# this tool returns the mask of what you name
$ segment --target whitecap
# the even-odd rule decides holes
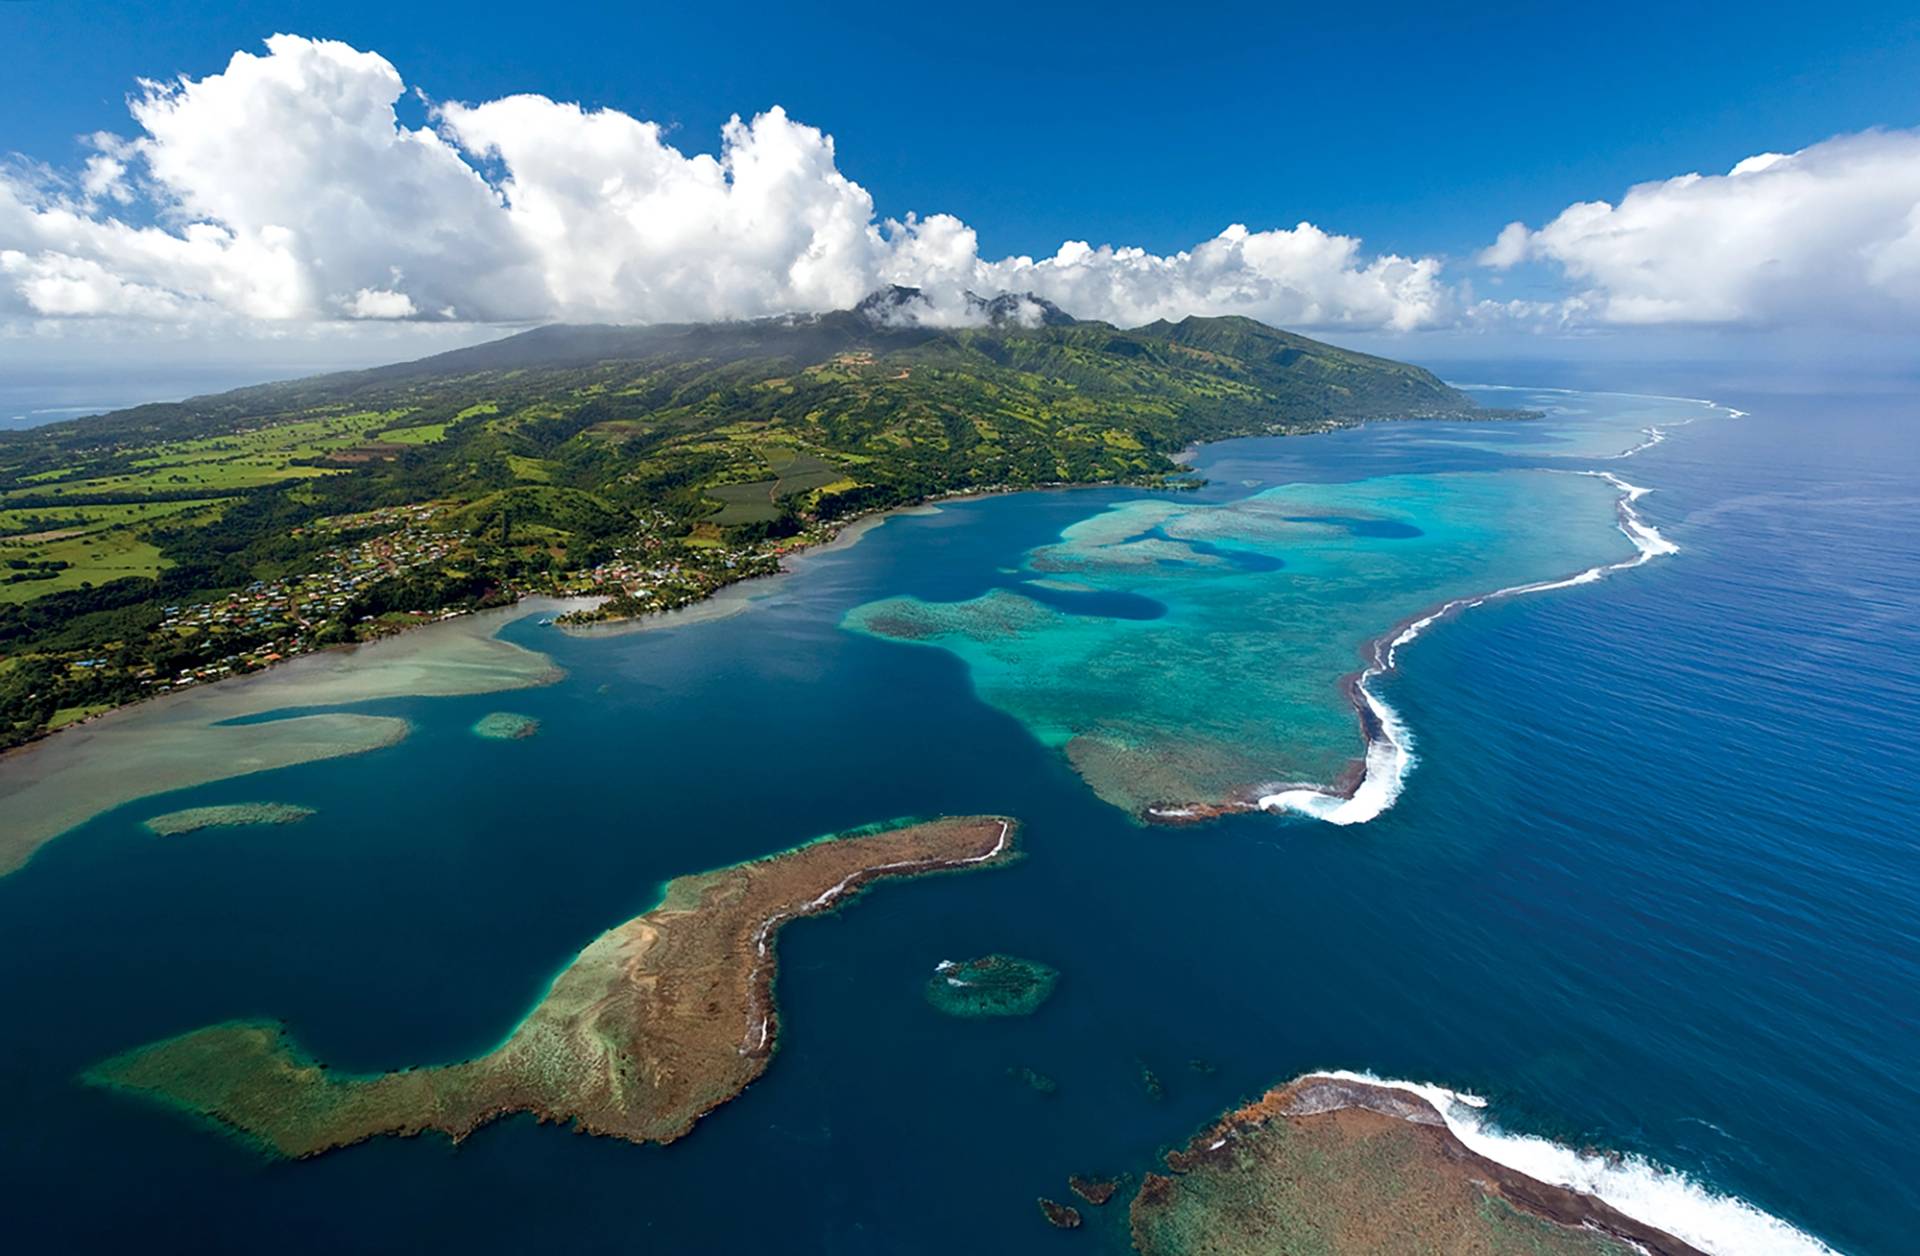
[[[1405,626],[1391,638],[1374,643],[1372,660],[1354,685],[1372,720],[1362,775],[1350,796],[1308,786],[1290,787],[1260,796],[1255,804],[1259,809],[1279,813],[1291,811],[1340,826],[1370,822],[1394,805],[1416,760],[1411,733],[1398,713],[1373,690],[1372,682],[1395,669],[1398,651],[1438,620],[1496,599],[1593,583],[1612,573],[1642,565],[1652,559],[1677,553],[1680,548],[1640,515],[1635,505],[1650,489],[1627,482],[1610,471],[1577,471],[1605,480],[1621,493],[1617,506],[1619,528],[1636,547],[1633,558],[1593,567],[1568,577],[1507,587],[1485,594],[1455,599]]]
[[[1837,1256],[1836,1250],[1811,1235],[1737,1197],[1719,1193],[1685,1173],[1637,1155],[1612,1156],[1580,1151],[1537,1135],[1507,1133],[1487,1115],[1485,1099],[1432,1084],[1381,1078],[1366,1072],[1328,1071],[1318,1075],[1404,1090],[1426,1099],[1440,1114],[1455,1137],[1474,1152],[1535,1179],[1591,1195],[1640,1222],[1661,1229],[1714,1256]]]

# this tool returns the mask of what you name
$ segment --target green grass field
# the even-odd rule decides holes
[[[389,429],[379,433],[377,439],[385,443],[407,445],[420,445],[437,443],[444,440],[450,425],[442,423]]]
[[[337,474],[342,468],[300,464],[365,448],[374,444],[429,443],[444,438],[446,424],[399,429],[392,426],[410,412],[404,409],[319,416],[210,437],[156,443],[141,450],[124,472],[80,478],[52,478],[47,472],[24,478],[27,482],[0,496],[0,502],[108,496],[136,501],[142,497],[186,491],[232,493],[281,482]]]
[[[110,505],[52,506],[17,509],[0,509],[0,545],[18,541],[31,534],[79,530],[89,532],[120,524],[143,524],[216,505],[222,499],[195,499],[182,501],[130,502]]]
[[[125,526],[117,526],[81,536],[37,542],[0,541],[0,603],[25,602],[50,593],[131,576],[153,577],[167,565],[159,550]],[[18,572],[5,566],[10,559],[31,562],[64,562],[70,565],[45,579],[12,579]]]
[[[76,506],[48,506],[0,511],[0,603],[21,603],[51,593],[130,576],[153,576],[168,564],[144,535],[146,525],[164,521],[174,524],[205,523],[215,518],[226,505],[225,499],[196,499],[181,501],[139,502]],[[24,574],[37,564],[68,564],[47,578],[27,579]]]
[[[710,522],[724,526],[775,520],[781,515],[780,499],[843,482],[846,478],[845,471],[812,454],[786,446],[767,444],[754,448],[775,478],[707,488],[704,496],[720,503],[721,509],[709,518]]]

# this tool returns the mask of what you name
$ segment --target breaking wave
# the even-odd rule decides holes
[[[1353,685],[1368,732],[1363,774],[1349,795],[1310,787],[1287,788],[1258,798],[1255,805],[1261,810],[1297,813],[1338,825],[1363,824],[1376,818],[1393,806],[1415,761],[1412,734],[1396,711],[1374,691],[1372,683],[1395,669],[1398,651],[1440,619],[1497,599],[1592,583],[1614,572],[1637,567],[1653,559],[1678,552],[1678,547],[1638,513],[1636,503],[1651,489],[1631,484],[1608,471],[1581,471],[1611,483],[1621,494],[1618,506],[1619,527],[1636,548],[1633,558],[1594,567],[1568,577],[1513,586],[1451,601],[1373,643],[1370,660]]]
[[[1636,1155],[1611,1156],[1579,1151],[1540,1136],[1510,1133],[1499,1128],[1488,1115],[1486,1099],[1431,1084],[1381,1078],[1368,1073],[1328,1070],[1319,1075],[1408,1091],[1428,1101],[1441,1115],[1451,1133],[1474,1152],[1535,1179],[1592,1195],[1636,1220],[1658,1228],[1714,1256],[1837,1256],[1835,1249],[1785,1221],[1735,1197],[1715,1192],[1685,1173]]]

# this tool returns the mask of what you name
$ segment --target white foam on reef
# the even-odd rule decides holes
[[[1412,1092],[1427,1101],[1440,1113],[1451,1133],[1474,1152],[1535,1179],[1591,1195],[1636,1220],[1662,1230],[1714,1256],[1837,1256],[1835,1250],[1815,1237],[1738,1198],[1713,1191],[1685,1173],[1636,1155],[1610,1156],[1580,1151],[1538,1136],[1502,1131],[1486,1112],[1486,1099],[1431,1084],[1381,1078],[1365,1072],[1327,1071],[1318,1075]]]
[[[1619,459],[1632,457],[1663,442],[1666,438],[1667,427],[1655,425],[1642,429],[1644,438],[1641,442],[1612,456]],[[1674,423],[1667,426],[1683,426],[1685,423]]]
[[[915,860],[897,861],[856,870],[800,908],[771,916],[760,925],[753,938],[757,962],[750,979],[750,990],[759,991],[761,983],[760,966],[771,960],[773,934],[789,919],[826,909],[860,878],[905,869],[924,868],[929,871],[963,867],[991,860],[1007,850],[1012,834],[1011,821],[999,820],[1000,830],[994,846],[984,854],[951,860]],[[742,1054],[767,1049],[773,1029],[773,1011],[770,1005],[756,1012],[750,1008],[747,1036],[739,1049]]]
[[[1372,660],[1357,679],[1356,690],[1378,731],[1369,736],[1362,777],[1349,796],[1311,787],[1293,787],[1262,796],[1255,802],[1258,809],[1276,812],[1290,811],[1338,825],[1362,824],[1377,818],[1394,804],[1415,761],[1412,734],[1397,712],[1373,691],[1372,682],[1395,669],[1399,649],[1417,639],[1426,628],[1445,617],[1498,599],[1592,583],[1614,572],[1637,567],[1654,558],[1677,553],[1679,548],[1639,514],[1635,505],[1650,489],[1629,483],[1608,471],[1584,471],[1575,473],[1603,478],[1622,493],[1618,503],[1619,528],[1635,546],[1634,558],[1594,567],[1568,577],[1513,586],[1487,593],[1456,599],[1407,624],[1395,636],[1374,642]]]

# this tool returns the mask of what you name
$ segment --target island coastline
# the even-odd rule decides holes
[[[205,1119],[280,1158],[304,1158],[387,1134],[409,1136],[435,1129],[457,1141],[500,1116],[516,1111],[627,1141],[669,1143],[685,1135],[702,1116],[737,1095],[765,1071],[777,1043],[777,933],[794,919],[836,911],[876,881],[961,871],[1003,862],[1014,856],[1017,822],[1003,816],[979,816],[890,823],[815,840],[763,858],[669,880],[654,907],[605,932],[575,956],[518,1026],[493,1051],[460,1063],[360,1076],[335,1076],[302,1052],[284,1027],[268,1022],[227,1022],[135,1049],[98,1064],[82,1077],[88,1084],[143,1097]]]
[[[1277,1228],[1299,1223],[1339,1250],[1370,1250],[1419,1233],[1440,1252],[1483,1250],[1486,1235],[1510,1227],[1555,1251],[1640,1252],[1650,1256],[1704,1256],[1699,1248],[1588,1193],[1540,1180],[1476,1152],[1460,1140],[1426,1094],[1398,1084],[1341,1073],[1308,1073],[1232,1111],[1165,1156],[1168,1173],[1147,1173],[1129,1209],[1135,1248],[1149,1256],[1174,1252],[1203,1235],[1209,1251],[1253,1250]],[[1369,1191],[1364,1173],[1352,1173],[1336,1190],[1330,1180],[1358,1163],[1391,1174],[1400,1187],[1391,1204]]]
[[[544,610],[571,636],[621,635],[697,625],[736,615],[769,595],[767,583],[796,573],[812,558],[849,548],[892,518],[936,514],[942,506],[1020,493],[1114,488],[1130,481],[1118,480],[961,488],[850,517],[826,539],[790,550],[780,570],[725,583],[688,605],[670,610],[579,621],[574,615],[594,612],[608,600],[599,594],[559,598],[543,594],[402,629],[376,641],[330,647],[252,672],[159,695],[97,714],[0,754],[0,801],[23,789],[6,778],[23,772],[17,765],[52,746],[69,745],[86,729],[199,693],[239,689],[324,658],[362,658],[393,642],[415,639],[450,624],[516,620]],[[1367,682],[1392,671],[1395,646],[1440,618],[1492,599],[1599,578],[1592,569],[1572,577],[1462,598],[1397,626],[1370,643],[1367,655],[1373,661],[1340,681],[1363,732],[1361,754],[1330,783],[1263,783],[1218,801],[1168,801],[1143,808],[1139,818],[1152,823],[1182,825],[1242,812],[1292,810],[1342,823],[1365,822],[1390,806],[1412,757],[1397,736],[1397,716],[1367,688]],[[49,831],[46,821],[32,827],[15,854],[0,844],[0,877],[23,865],[34,849],[101,811],[161,790],[143,790],[81,812]],[[382,748],[405,738],[406,728],[384,727],[376,737],[369,724],[351,749],[330,753],[308,752],[253,768],[250,772]],[[1631,505],[1644,491],[1607,472],[1583,472],[1606,478],[1622,489],[1622,529],[1633,539],[1644,525]],[[1287,435],[1311,435],[1374,423],[1431,421],[1417,416],[1343,422]],[[1391,792],[1380,806],[1353,803],[1374,779]],[[1534,412],[1485,409],[1485,422],[1537,418]],[[1163,478],[1139,487],[1178,492],[1198,486],[1192,482],[1169,484]],[[1180,452],[1190,456],[1206,445],[1249,437],[1241,435],[1194,443]],[[176,789],[242,773],[222,773],[166,786]],[[1599,570],[1601,574],[1648,560],[1642,556]],[[517,684],[454,692],[486,692],[523,686]],[[377,718],[340,713],[338,718],[359,722]],[[349,698],[315,705],[342,705],[367,699]],[[1668,545],[1655,529],[1646,528],[1657,544]],[[562,677],[556,668],[549,679],[531,683],[551,684]]]

